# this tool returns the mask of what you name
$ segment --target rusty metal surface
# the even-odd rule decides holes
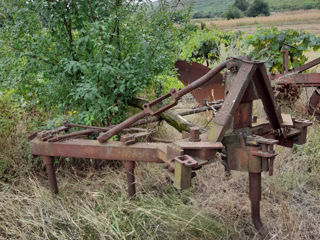
[[[220,142],[214,142],[216,143],[205,141],[197,142],[193,142],[182,140],[178,141],[175,141],[174,144],[176,144],[178,146],[183,149],[195,149],[193,150],[202,149],[222,149],[223,147],[222,143]]]
[[[56,156],[76,158],[102,159],[105,160],[114,160],[133,161],[152,162],[161,163],[164,159],[161,158],[162,154],[162,147],[166,144],[162,143],[150,143],[146,144],[142,143],[138,143],[127,146],[120,143],[122,142],[112,142],[104,144],[101,144],[95,140],[77,139],[73,140],[69,140],[62,142],[55,142],[53,143],[43,142],[37,139],[35,139],[30,142],[31,153],[34,155],[45,156]]]
[[[238,129],[247,127],[251,127],[252,121],[252,102],[246,102],[244,103],[240,103],[234,115],[234,129]]]
[[[293,85],[299,87],[316,87],[320,85],[320,73],[312,73],[304,74],[300,73],[302,74],[294,74],[286,76],[280,77],[280,79],[276,81],[276,84],[279,85]]]
[[[214,76],[205,84],[192,91],[191,93],[195,98],[200,105],[203,106],[206,100],[211,101],[222,99],[224,98],[224,90],[223,79],[222,75],[219,73]],[[178,79],[186,86],[190,85],[190,84],[210,71],[210,68],[206,67],[203,65],[194,62],[190,64],[186,61],[176,61],[175,66],[178,70]]]
[[[128,194],[130,199],[132,200],[134,199],[136,194],[135,179],[134,171],[135,167],[135,162],[133,161],[125,161],[123,162],[126,172],[127,176],[128,190]]]
[[[130,126],[134,123],[143,118],[147,116],[148,114],[147,110],[143,110],[145,111],[142,111],[130,118],[117,125],[105,133],[100,135],[97,139],[100,143],[104,143],[105,142],[113,136],[119,133],[124,129]]]
[[[268,77],[265,66],[261,63],[258,68],[259,71],[254,75],[254,84],[257,90],[258,94],[258,95],[262,102],[264,107],[264,109],[273,128],[273,129],[278,130],[276,129],[281,129],[282,119],[280,111],[280,109],[276,103],[275,97],[274,97],[272,88],[269,80]]]
[[[45,165],[46,169],[46,172],[48,177],[50,189],[52,193],[57,194],[58,192],[58,187],[56,178],[54,165],[54,161],[53,157],[49,156],[43,156],[43,161]]]
[[[183,165],[187,167],[196,167],[198,166],[198,162],[191,157],[190,155],[184,154],[185,155],[175,157],[174,160],[174,161],[178,162]]]
[[[262,236],[263,238],[267,238],[268,234],[268,232],[264,227],[261,221],[260,215],[260,211],[261,191],[261,173],[250,173],[249,171],[249,195],[251,202],[251,214],[253,223],[255,227]]]
[[[275,80],[274,82],[276,85],[275,90],[277,99],[279,99],[291,102],[295,102],[300,96],[301,91],[300,88],[303,87],[320,87],[320,73],[301,73],[315,66],[320,64],[320,57],[309,62],[297,68],[289,70],[288,67],[288,55],[289,53],[285,46],[283,46],[282,53],[283,58],[282,67],[282,73],[277,75],[269,75],[270,81]],[[314,93],[312,97],[309,101],[308,110],[310,114],[320,115],[320,110],[316,107],[320,100],[317,99],[316,93]]]
[[[286,49],[282,49],[281,52],[282,52],[283,62],[282,70],[282,74],[286,74],[289,70],[288,65],[289,55],[289,51]]]
[[[309,113],[313,115],[315,114],[320,115],[320,88],[318,87],[313,93],[311,97],[310,98],[308,106]]]
[[[228,94],[225,98],[225,100],[221,108],[217,114],[214,120],[214,126],[210,131],[208,137],[210,141],[215,142],[220,142],[222,139],[226,130],[227,130],[231,116],[233,115],[235,111],[242,99],[251,79],[257,68],[257,64],[242,63],[238,72],[235,78]]]

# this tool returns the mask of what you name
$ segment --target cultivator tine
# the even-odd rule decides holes
[[[249,172],[249,195],[251,203],[251,214],[253,223],[255,227],[264,239],[268,236],[268,232],[264,227],[261,221],[260,215],[260,211],[261,191],[261,173],[253,173]]]
[[[48,176],[49,181],[50,189],[52,193],[57,194],[58,192],[57,180],[56,178],[54,164],[54,158],[49,156],[43,156],[43,160],[46,167],[46,171]]]
[[[135,162],[133,161],[123,161],[127,176],[128,192],[128,193],[130,200],[132,200],[134,199],[136,194],[135,179],[134,171],[135,167]]]

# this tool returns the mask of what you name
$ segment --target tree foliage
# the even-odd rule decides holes
[[[254,1],[250,6],[248,9],[247,14],[248,17],[255,17],[260,15],[269,16],[270,14],[270,12],[268,3],[267,3],[262,0],[254,0]]]
[[[224,17],[229,20],[232,19],[237,19],[242,17],[244,16],[243,12],[238,8],[233,6],[231,7],[229,7],[226,12],[225,11]]]
[[[190,34],[185,40],[183,44],[182,51],[179,57],[184,60],[193,61],[203,64],[205,61],[209,65],[216,62],[220,60],[221,52],[222,47],[226,48],[230,46],[230,44],[236,40],[240,37],[241,33],[237,33],[232,31],[227,32],[221,31],[217,29],[213,30],[204,29],[202,30],[198,30]]]
[[[251,48],[250,56],[255,58],[267,60],[266,64],[269,69],[270,73],[279,73],[282,68],[282,60],[281,49],[284,45],[289,51],[289,68],[295,68],[302,65],[307,61],[307,57],[305,56],[305,52],[311,49],[315,51],[320,50],[320,38],[312,34],[308,33],[304,31],[298,31],[291,29],[281,31],[274,27],[267,29],[261,29],[257,30],[254,34],[248,36],[247,43],[250,50]]]
[[[0,4],[1,27],[0,38],[0,76],[1,80],[0,91],[6,91],[13,90],[16,97],[23,103],[35,104],[49,110],[54,110],[62,114],[68,113],[74,115],[81,121],[89,124],[112,123],[119,121],[124,117],[127,104],[132,98],[143,91],[146,87],[150,86],[157,75],[172,71],[174,62],[177,57],[179,40],[184,37],[184,33],[188,20],[188,12],[180,10],[179,6],[163,2],[156,8],[144,1],[122,0],[37,0],[30,1],[21,0],[2,0]]]
[[[235,7],[239,9],[244,12],[245,11],[248,9],[249,5],[248,1],[246,0],[235,0],[234,4],[232,5]]]

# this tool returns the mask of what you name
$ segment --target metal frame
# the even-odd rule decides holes
[[[222,161],[227,171],[233,170],[249,172],[249,194],[251,202],[252,219],[255,227],[263,236],[267,236],[267,231],[263,226],[260,219],[261,182],[261,172],[268,171],[271,176],[273,172],[273,165],[276,155],[273,146],[277,144],[288,147],[292,147],[294,143],[303,144],[306,140],[306,128],[312,123],[306,120],[294,120],[289,116],[281,114],[275,100],[267,73],[263,63],[246,59],[230,58],[198,79],[190,82],[188,86],[179,90],[173,89],[167,94],[151,102],[144,105],[143,111],[115,126],[102,128],[68,124],[58,129],[34,134],[30,137],[30,146],[32,154],[42,156],[47,172],[52,192],[57,194],[58,188],[53,163],[53,157],[91,158],[95,159],[123,161],[127,175],[129,196],[133,199],[136,194],[134,172],[136,162],[144,162],[163,163],[177,189],[185,189],[191,187],[191,179],[195,176],[194,172],[204,166],[216,160]],[[225,69],[229,72],[229,76],[224,84],[223,90],[214,80],[208,87],[217,92],[223,91],[224,99],[213,121],[213,126],[208,132],[201,134],[199,128],[192,128],[185,138],[171,143],[156,143],[142,142],[153,133],[142,129],[128,128],[146,116],[156,116],[176,105],[179,99],[186,94],[197,90],[211,81]],[[257,99],[261,99],[268,117],[264,121],[255,119],[252,115],[252,102]],[[87,130],[64,134],[60,134],[74,127],[87,127]],[[120,141],[108,141],[114,135],[120,135]],[[158,103],[163,103],[157,110],[152,110]],[[165,100],[170,97],[174,100],[166,104]],[[89,136],[94,139],[85,139]]]

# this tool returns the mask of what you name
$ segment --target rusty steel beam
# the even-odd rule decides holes
[[[138,143],[128,146],[125,145],[119,142],[112,142],[104,144],[100,144],[95,140],[78,139],[72,140],[67,140],[63,142],[55,142],[51,143],[47,142],[43,142],[35,138],[30,143],[31,152],[33,155],[46,156],[57,156],[75,158],[85,158],[94,159],[111,160],[134,161],[149,162],[162,163],[167,160],[165,156],[166,150],[166,144],[162,143]]]
[[[257,64],[242,62],[238,72],[233,81],[238,84],[232,84],[232,85],[227,96],[226,96],[223,104],[216,116],[214,120],[214,126],[210,129],[209,133],[208,138],[211,142],[220,142],[223,137],[225,132],[229,127],[232,117],[240,103],[251,80],[253,75],[257,68]]]
[[[309,69],[319,64],[320,64],[320,57],[318,58],[313,60],[301,66],[290,71],[291,73],[294,72],[300,73]]]
[[[294,74],[286,76],[279,77],[279,80],[276,80],[276,84],[279,85],[288,85],[288,84],[297,86],[302,87],[316,87],[320,85],[320,73],[314,73],[302,74],[296,73],[298,74]]]
[[[212,69],[206,74],[190,84],[184,88],[183,88],[178,92],[178,96],[181,97],[190,92],[205,84],[206,83],[211,80],[211,78],[218,74],[225,68],[226,68],[227,64],[233,60],[231,59],[230,59],[218,65],[214,68]]]
[[[264,109],[266,113],[273,128],[273,129],[278,130],[276,129],[281,129],[282,119],[279,107],[277,105],[270,82],[268,78],[267,72],[265,67],[264,64],[260,64],[258,68],[258,70],[254,76],[254,84],[258,93],[259,97],[263,103]]]

